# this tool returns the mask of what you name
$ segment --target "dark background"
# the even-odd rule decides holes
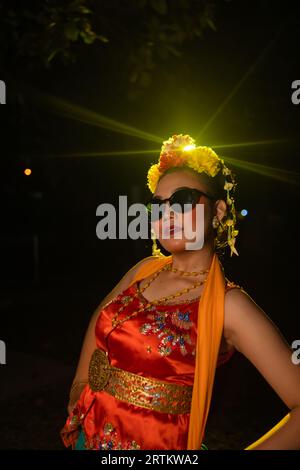
[[[248,215],[240,221],[237,242],[239,257],[224,256],[223,263],[228,277],[242,286],[279,327],[289,344],[299,337],[298,278],[299,141],[300,107],[291,102],[291,83],[299,78],[299,15],[293,3],[261,1],[116,1],[26,2],[26,6],[0,0],[1,33],[0,78],[6,82],[7,104],[0,107],[1,141],[1,226],[0,239],[1,261],[0,339],[7,344],[7,364],[0,366],[1,381],[0,394],[1,407],[0,448],[61,449],[59,431],[65,422],[68,392],[78,358],[84,333],[92,312],[128,269],[142,258],[151,254],[151,241],[111,240],[100,241],[96,236],[96,207],[103,202],[117,203],[119,195],[128,195],[130,202],[145,202],[150,195],[146,186],[146,173],[151,163],[156,162],[162,141],[176,133],[187,133],[197,139],[197,144],[213,146],[235,172],[238,183],[236,210],[248,209]],[[251,364],[237,352],[230,362],[218,370],[213,405],[207,430],[207,443],[210,448],[241,449],[272,427],[288,410]],[[31,176],[24,176],[25,167],[33,169]],[[120,151],[129,151],[126,155],[108,154]]]

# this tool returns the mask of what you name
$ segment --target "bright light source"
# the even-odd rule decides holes
[[[24,174],[27,176],[31,175],[32,171],[30,168],[26,168],[24,171]]]
[[[193,149],[197,147],[196,146],[195,144],[191,144],[186,146],[182,149],[185,151],[188,151]]]
[[[244,217],[248,214],[248,211],[246,209],[242,209],[244,210],[241,210],[240,214]]]

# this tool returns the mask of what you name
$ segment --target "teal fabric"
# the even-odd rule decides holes
[[[85,445],[85,441],[84,434],[82,430],[80,430],[79,436],[76,442],[75,449],[73,450],[86,450]]]

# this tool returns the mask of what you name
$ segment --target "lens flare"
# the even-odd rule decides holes
[[[43,106],[47,109],[57,114],[71,119],[118,133],[135,137],[144,140],[158,143],[162,142],[163,138],[128,125],[103,115],[95,111],[90,110],[57,97],[45,93],[35,92],[34,95],[39,104]]]

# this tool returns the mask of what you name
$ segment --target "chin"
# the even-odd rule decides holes
[[[179,240],[174,239],[162,240],[159,239],[159,241],[161,245],[164,249],[170,253],[177,253],[181,252],[186,251],[186,244],[189,242],[185,240]]]

